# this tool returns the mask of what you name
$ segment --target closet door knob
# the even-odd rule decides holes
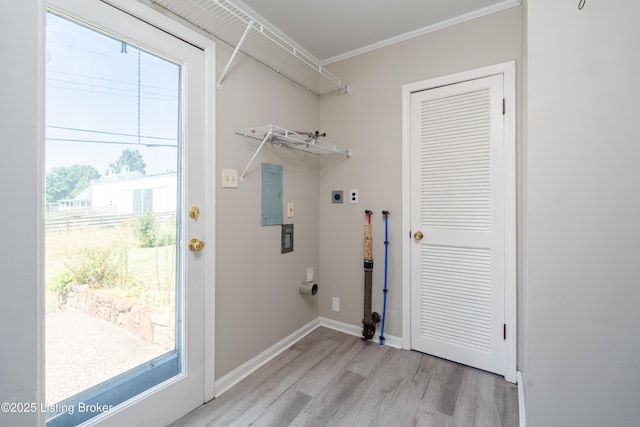
[[[416,231],[418,232],[414,233],[414,239],[418,241],[422,240],[424,236],[422,232],[420,231]]]

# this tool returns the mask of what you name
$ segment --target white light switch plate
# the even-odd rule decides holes
[[[290,218],[294,217],[294,204],[293,202],[289,202],[287,205],[287,217]]]
[[[222,186],[225,188],[237,188],[238,186],[237,171],[236,169],[223,169],[222,172],[223,173],[222,180]]]

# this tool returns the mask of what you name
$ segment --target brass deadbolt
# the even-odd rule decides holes
[[[191,239],[189,243],[189,247],[190,251],[195,252],[199,252],[203,250],[205,246],[204,242],[194,238],[195,239]]]
[[[194,220],[198,218],[200,214],[200,212],[199,208],[194,206],[190,209],[189,214],[190,218],[194,219]]]
[[[414,235],[414,239],[420,241],[418,240],[422,240],[424,236],[422,232],[421,231],[417,231]]]

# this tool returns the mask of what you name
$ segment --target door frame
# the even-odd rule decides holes
[[[402,85],[402,235],[406,237],[402,241],[402,349],[411,350],[411,192],[411,138],[410,125],[412,93],[471,80],[502,74],[504,78],[505,115],[504,126],[505,148],[505,259],[505,322],[507,326],[507,336],[505,346],[505,380],[516,383],[517,354],[516,271],[516,114],[515,60],[499,64]]]
[[[99,0],[137,18],[204,51],[204,95],[205,114],[204,145],[206,166],[204,170],[205,179],[204,188],[204,203],[202,207],[204,224],[204,241],[209,243],[202,255],[204,263],[204,302],[205,306],[204,319],[204,334],[202,338],[204,346],[204,403],[214,398],[215,394],[215,249],[215,231],[216,149],[216,119],[216,89],[215,72],[216,49],[215,41],[184,25],[171,17],[169,13],[158,10],[134,0]],[[44,314],[44,269],[42,254],[37,266],[39,279],[38,300]],[[38,396],[45,397],[44,382],[44,358],[41,354],[38,359],[39,371]],[[45,318],[42,314],[39,318],[39,342],[44,343],[44,326]],[[50,3],[58,9],[65,10],[64,4],[70,0],[50,0]],[[44,0],[42,11],[42,38],[44,38],[44,17],[48,2]],[[39,241],[43,241],[44,235],[43,222],[41,218],[38,233]],[[39,154],[38,163],[39,170],[43,169],[44,157]],[[40,425],[44,425],[44,414],[39,414]],[[40,90],[44,94],[44,82],[40,82]],[[91,420],[96,421],[105,419],[102,415]],[[38,352],[43,353],[43,343]],[[44,123],[44,116],[39,122]],[[41,40],[43,47],[45,41]]]

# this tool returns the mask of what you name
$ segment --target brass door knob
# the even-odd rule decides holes
[[[414,239],[420,241],[418,240],[422,240],[424,236],[422,232],[420,231],[416,231],[418,232],[414,233]]]
[[[191,239],[189,243],[189,247],[190,251],[195,252],[199,252],[203,250],[205,246],[204,242],[194,238],[195,239]]]

